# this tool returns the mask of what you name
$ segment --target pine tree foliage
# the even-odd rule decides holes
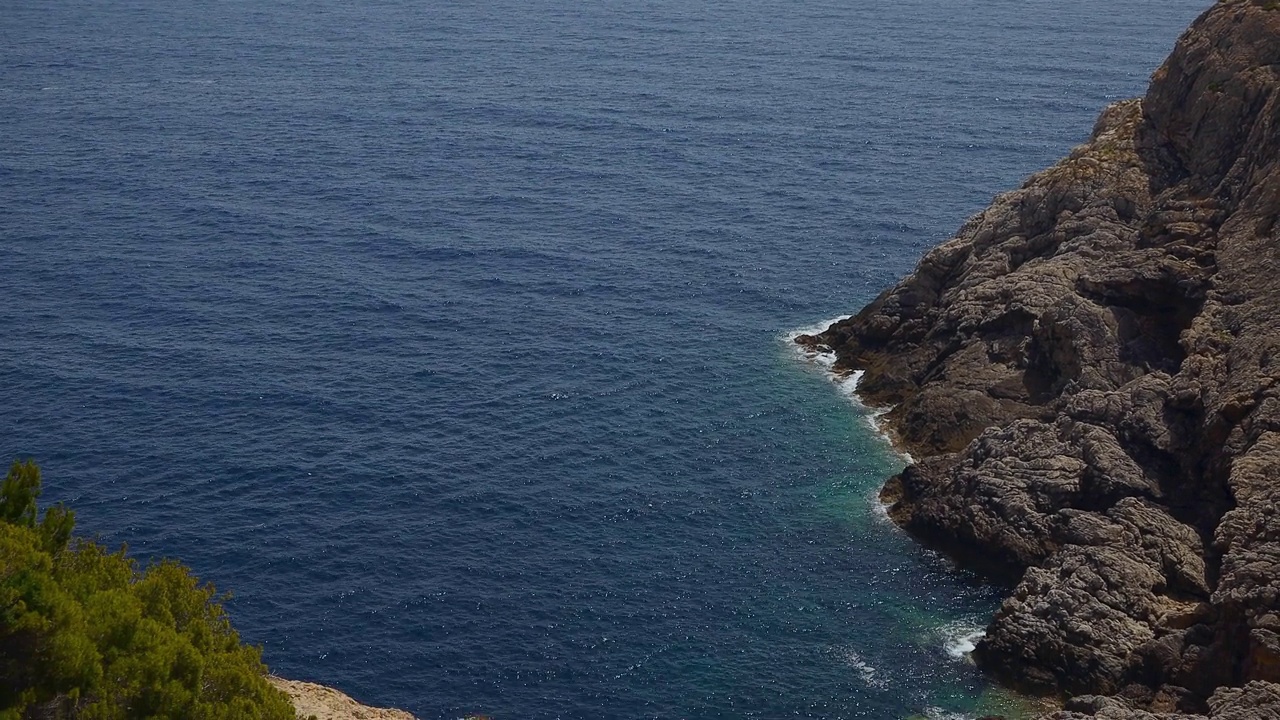
[[[74,513],[58,505],[39,515],[40,473],[34,462],[14,463],[0,488],[0,720],[293,720],[294,712],[289,700],[267,682],[260,648],[243,645],[228,619],[213,586],[201,583],[182,565],[166,560],[142,569],[121,550],[113,553],[95,542],[73,537]]]

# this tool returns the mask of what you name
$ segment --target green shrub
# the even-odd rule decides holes
[[[211,585],[201,583],[181,564],[166,560],[142,569],[122,549],[114,553],[94,542],[72,536],[74,513],[58,505],[39,515],[40,473],[34,462],[14,463],[0,489],[0,720],[164,720],[237,720],[246,719],[294,720],[290,700],[267,682],[260,648],[242,645]]]

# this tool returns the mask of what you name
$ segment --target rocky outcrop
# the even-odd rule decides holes
[[[1270,720],[1280,717],[1280,685],[1264,682],[1252,682],[1242,687],[1224,687],[1215,692],[1208,700],[1207,714],[1155,713],[1137,709],[1119,699],[1096,696],[1085,696],[1072,699],[1063,711],[1047,715],[1042,720]]]
[[[272,676],[268,678],[274,686],[289,696],[295,708],[299,720],[307,720],[312,717],[316,720],[415,720],[411,714],[400,710],[376,708],[363,705],[346,695],[332,688],[312,683],[290,680]]]
[[[838,370],[865,370],[858,391],[870,405],[892,406],[885,419],[892,434],[919,461],[888,482],[883,492],[894,520],[923,540],[1010,584],[1011,591],[975,652],[976,661],[1006,682],[1029,691],[1085,697],[1056,717],[1147,717],[1145,711],[1215,718],[1279,717],[1280,615],[1280,181],[1280,5],[1270,0],[1230,0],[1217,3],[1193,24],[1155,75],[1144,99],[1117,103],[1103,112],[1088,142],[972,219],[950,240],[926,254],[915,271],[855,316],[797,341],[835,351]]]

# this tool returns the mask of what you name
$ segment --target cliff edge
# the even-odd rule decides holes
[[[891,406],[887,428],[918,461],[886,484],[882,494],[896,523],[1012,588],[974,654],[979,664],[1013,687],[1069,699],[1058,719],[1159,717],[1280,718],[1280,637],[1280,200],[1280,1],[1226,0],[1197,19],[1156,74],[1145,97],[1106,108],[1086,143],[967,222],[955,237],[926,254],[913,273],[854,316],[800,342],[835,351],[838,370],[865,370],[858,392],[871,405]]]
[[[313,683],[285,679],[270,675],[269,680],[274,687],[287,695],[294,707],[298,720],[415,720],[414,716],[404,711],[365,706],[338,690]]]

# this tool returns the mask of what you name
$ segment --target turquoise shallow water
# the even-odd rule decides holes
[[[1135,94],[1203,2],[1047,2],[569,2],[173,3],[124,1],[0,6],[0,293],[1,451],[43,463],[50,499],[73,502],[82,528],[143,557],[178,556],[235,596],[234,620],[280,674],[337,685],[366,701],[403,707],[427,719],[482,713],[498,718],[889,718],[973,710],[990,690],[970,666],[946,650],[990,613],[997,597],[879,520],[871,497],[898,461],[840,390],[786,346],[787,332],[860,307],[991,198],[1081,141],[1104,103]]]

